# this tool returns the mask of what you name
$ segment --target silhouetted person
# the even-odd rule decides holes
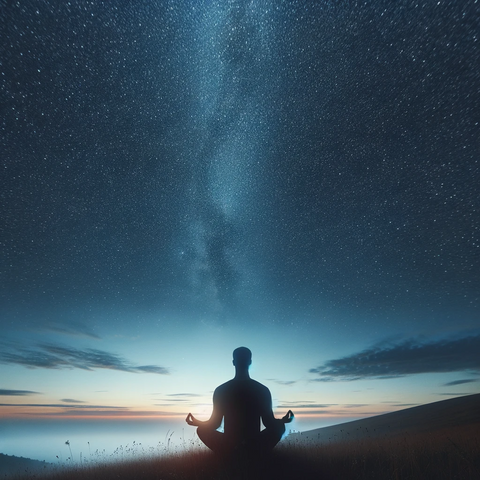
[[[251,363],[251,351],[245,347],[240,347],[233,351],[233,363],[236,373],[234,378],[216,388],[213,397],[213,413],[208,421],[199,421],[190,412],[187,416],[186,421],[189,425],[198,427],[197,434],[204,444],[216,453],[225,454],[233,454],[237,452],[253,452],[261,454],[271,450],[280,440],[285,431],[285,423],[290,423],[294,416],[290,409],[282,419],[275,419],[272,409],[272,401],[269,389],[249,377],[249,367]],[[224,419],[224,433],[216,431]],[[260,419],[266,428],[260,431]]]

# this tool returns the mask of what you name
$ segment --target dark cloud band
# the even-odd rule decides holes
[[[376,346],[353,355],[328,361],[324,365],[311,369],[310,373],[318,374],[319,378],[314,380],[325,382],[336,380],[350,381],[368,378],[386,379],[424,373],[441,373],[463,371],[469,370],[480,373],[480,334],[461,338],[440,340],[432,342],[422,342],[412,339],[396,344],[391,344],[383,346]]]
[[[478,381],[478,379],[463,379],[459,380],[453,381],[443,384],[443,386],[455,386],[463,384],[470,383]]]
[[[21,365],[30,368],[40,368],[55,369],[76,368],[84,370],[109,369],[122,371],[132,373],[151,373],[165,375],[170,372],[164,367],[153,365],[137,366],[130,363],[118,355],[96,349],[86,349],[82,350],[73,348],[69,348],[51,344],[42,344],[36,349],[29,349],[19,348],[15,349],[11,346],[0,353],[0,363]]]
[[[23,396],[39,394],[39,392],[24,390],[16,390],[4,389],[0,389],[0,396]]]

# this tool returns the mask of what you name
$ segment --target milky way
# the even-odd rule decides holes
[[[267,29],[271,6],[264,2],[263,6],[241,2],[214,2],[203,6],[198,13],[187,8],[185,30],[189,33],[184,40],[190,44],[184,61],[190,81],[192,119],[189,123],[189,140],[184,154],[191,170],[191,177],[186,190],[186,227],[189,234],[185,239],[185,256],[190,265],[193,291],[197,301],[220,318],[227,318],[235,314],[238,307],[237,294],[241,283],[245,281],[242,270],[241,226],[243,213],[254,194],[255,176],[261,173],[262,155],[268,134],[266,126],[268,104],[264,97],[269,88],[268,81],[272,38]]]

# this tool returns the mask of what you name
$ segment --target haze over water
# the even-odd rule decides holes
[[[174,452],[181,452],[191,448],[198,448],[200,444],[194,430],[184,423],[184,419],[168,420],[149,419],[137,420],[114,419],[104,420],[22,420],[4,420],[0,420],[0,451],[5,454],[40,460],[55,464],[68,465],[73,457],[73,463],[111,461],[149,455],[162,455]],[[292,428],[287,429],[286,439],[290,431],[305,431],[350,420],[342,418],[338,419],[307,421],[297,420]],[[66,445],[67,440],[71,446]]]

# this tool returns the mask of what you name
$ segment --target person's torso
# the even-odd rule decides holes
[[[218,388],[220,406],[224,414],[224,431],[227,436],[239,439],[246,439],[259,434],[260,430],[260,419],[266,412],[269,407],[268,402],[269,395],[266,387],[252,379],[238,380],[233,379]]]

